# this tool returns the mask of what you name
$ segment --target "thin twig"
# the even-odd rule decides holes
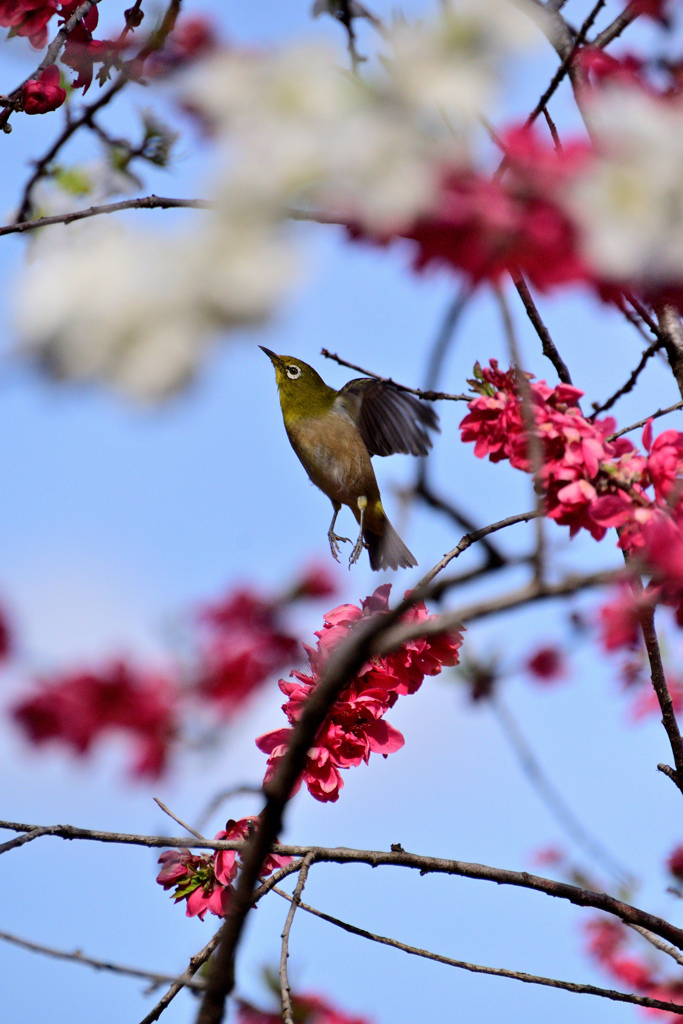
[[[157,797],[153,797],[154,801],[160,808],[164,812],[173,820],[187,830],[190,834],[195,836],[198,840],[203,840],[207,838],[186,823],[177,816]]]
[[[430,390],[424,390],[416,388],[412,388],[394,381],[392,377],[385,377],[373,371],[367,370],[356,364],[350,362],[331,352],[325,348],[321,348],[321,356],[334,361],[340,365],[361,373],[365,376],[370,377],[383,382],[390,383],[399,390],[412,394],[421,399],[428,401],[448,400],[455,401],[471,401],[471,396],[464,394],[452,394]]]
[[[545,554],[546,548],[544,514],[545,498],[542,487],[543,453],[541,441],[538,435],[534,409],[533,398],[529,381],[521,364],[520,353],[510,309],[503,288],[497,285],[494,289],[494,294],[498,303],[512,363],[517,369],[517,383],[526,433],[529,462],[531,467],[537,514],[534,520],[536,543],[533,561],[536,582],[542,582],[545,570]]]
[[[634,10],[630,4],[607,27],[595,36],[590,45],[599,48],[604,48],[616,38],[638,17],[640,12]]]
[[[31,220],[21,221],[0,227],[0,236],[31,231],[48,226],[60,224],[67,225],[73,222],[101,215],[107,215],[130,209],[156,209],[185,208],[206,210],[215,208],[215,203],[200,199],[186,199],[162,197],[154,195],[105,204],[92,206],[86,209],[74,211],[63,214],[47,216]]]
[[[601,405],[594,407],[594,410],[589,419],[593,420],[598,415],[610,409],[618,400],[633,389],[637,382],[639,376],[652,356],[663,347],[664,342],[656,339],[648,348],[643,351],[640,361],[631,373],[627,381],[609,398]]]
[[[215,950],[218,944],[220,932],[217,932],[202,950],[191,958],[187,970],[173,982],[165,994],[159,1001],[140,1022],[140,1024],[152,1024],[157,1021],[169,1004],[182,989],[188,986],[188,982],[209,959]],[[205,981],[201,986],[205,988]]]
[[[243,784],[230,787],[221,791],[214,796],[208,804],[199,818],[198,829],[203,829],[214,814],[223,803],[237,796],[244,795],[254,795],[263,796],[263,790],[261,785]]]
[[[415,589],[420,593],[426,590],[435,578],[448,564],[475,543],[480,541],[492,533],[522,522],[527,522],[539,515],[538,509],[511,516],[485,527],[465,534],[458,544],[439,561],[420,581]],[[441,585],[437,585],[429,589],[430,596],[436,599],[440,597],[442,592]],[[476,575],[480,574],[481,570],[476,570]],[[454,582],[450,581],[448,586],[452,586]],[[458,581],[462,583],[462,578]]]
[[[635,880],[633,874],[619,863],[605,848],[599,840],[591,834],[579,820],[541,768],[540,764],[511,712],[499,696],[493,695],[489,699],[489,703],[496,716],[505,736],[516,755],[524,772],[539,796],[550,812],[569,836],[597,862],[603,866],[615,879],[621,885],[632,886]]]
[[[656,948],[672,958],[681,966],[683,966],[683,954],[657,936],[649,932],[644,928],[638,925],[630,925],[631,928],[638,933]]]
[[[396,949],[443,964],[476,973],[508,978],[531,984],[537,984],[561,989],[579,994],[586,994],[658,1009],[666,1009],[678,1014],[683,1014],[683,1005],[661,1001],[586,984],[577,983],[505,969],[474,964],[440,955],[369,931],[327,914],[300,901],[301,909],[347,932]],[[279,896],[291,901],[292,897],[283,890],[275,888]]]
[[[79,950],[71,952],[40,944],[21,938],[8,932],[0,931],[0,939],[32,952],[56,959],[69,961],[91,967],[97,970],[101,970],[143,979],[151,982],[154,987],[177,980],[177,975],[144,970],[94,958],[85,955]],[[205,986],[204,980],[189,978],[184,984],[197,990],[203,990]]]
[[[31,841],[49,833],[49,829],[38,827],[23,835],[19,836],[12,840],[0,845],[0,855],[11,850],[22,846]]]
[[[584,21],[571,47],[559,66],[547,88],[526,121],[527,126],[531,125],[546,106],[568,72],[572,73],[574,57],[577,51],[583,44],[599,12],[605,4],[607,0],[598,0]]]
[[[310,868],[314,860],[314,854],[307,854],[302,863],[294,892],[291,901],[285,924],[281,936],[282,941],[280,963],[280,980],[283,1024],[294,1024],[294,1017],[291,999],[291,989],[289,983],[287,971],[287,962],[289,955],[289,938],[295,914],[300,902]]]
[[[659,409],[644,419],[619,430],[607,437],[606,441],[612,441],[626,433],[644,426],[651,419],[656,419],[683,408],[683,401],[680,401],[664,409]]]
[[[662,716],[662,724],[668,736],[674,760],[675,770],[669,776],[683,794],[683,743],[670,692],[667,683],[654,622],[655,612],[654,607],[643,607],[638,615],[650,666],[652,685],[658,700]]]
[[[554,343],[546,326],[542,320],[522,274],[512,274],[513,282],[523,303],[529,319],[534,327],[542,344],[542,352],[552,363],[560,380],[564,383],[572,385],[572,379],[569,371]]]

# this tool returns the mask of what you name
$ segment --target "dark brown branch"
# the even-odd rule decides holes
[[[659,418],[672,412],[683,408],[683,400],[663,409],[659,409],[644,419],[619,430],[608,436],[607,441],[611,441],[633,430],[643,426],[647,423],[649,419],[654,419]]]
[[[664,343],[671,368],[680,392],[683,398],[683,328],[678,310],[673,306],[664,302],[656,305],[656,310],[659,323],[659,327],[664,339]]]
[[[601,413],[610,409],[618,400],[633,389],[637,382],[639,376],[652,356],[663,347],[664,342],[656,339],[648,348],[643,351],[640,361],[631,373],[627,381],[609,398],[601,405],[594,407],[594,411],[589,418],[592,420]]]
[[[429,596],[434,599],[438,599],[446,588],[440,582],[433,586],[429,586],[437,575],[453,560],[475,543],[479,542],[492,533],[522,522],[527,522],[539,515],[538,509],[511,516],[485,527],[466,534],[455,547],[442,558],[419,582],[415,590],[421,593],[429,587]],[[445,585],[452,586],[452,581]]]
[[[83,954],[80,950],[69,952],[29,941],[7,932],[0,931],[0,939],[29,951],[55,959],[64,960],[91,967],[97,970],[112,972],[149,981],[155,987],[168,982],[175,982],[178,976],[174,974],[165,974],[122,965],[89,957]],[[197,990],[203,990],[205,986],[203,980],[187,977],[184,984]]]
[[[400,390],[407,392],[427,401],[449,400],[454,401],[470,401],[472,396],[464,394],[452,394],[430,390],[412,388],[394,381],[392,377],[385,377],[361,367],[346,360],[322,347],[321,356],[334,361],[340,365],[361,373],[365,376],[392,384]]]
[[[628,994],[591,985],[564,981],[557,979],[533,975],[523,972],[474,964],[440,955],[369,931],[341,920],[301,902],[301,909],[347,932],[396,949],[446,965],[477,973],[508,978],[526,983],[543,985],[579,994],[587,994],[659,1009],[671,1009],[674,1013],[683,1014],[683,1005],[653,1000],[647,997]],[[290,901],[292,897],[283,890],[276,889],[277,894]]]
[[[616,38],[639,16],[639,12],[633,10],[630,3],[624,11],[619,14],[606,28],[596,35],[591,44],[593,46],[600,48],[604,48]]]
[[[188,979],[192,978],[203,965],[207,962],[214,952],[217,946],[220,932],[217,932],[202,950],[193,956],[190,960],[187,970],[173,982],[162,998],[142,1020],[139,1024],[152,1024],[157,1021],[166,1008],[179,992],[188,985]],[[202,987],[206,987],[204,982]]]
[[[597,0],[597,2],[589,13],[567,52],[566,41],[566,25],[560,15],[556,13],[555,17],[561,21],[565,29],[561,39],[551,37],[550,40],[563,58],[561,63],[544,93],[527,119],[526,124],[531,125],[542,111],[554,94],[568,72],[574,83],[576,72],[574,64],[574,57],[577,51],[583,44],[599,12],[605,4],[607,0]]]
[[[409,491],[410,495],[419,497],[427,506],[443,513],[460,527],[468,531],[467,535],[481,541],[487,555],[487,571],[501,568],[506,565],[506,560],[496,547],[487,540],[488,533],[495,532],[487,528],[477,529],[472,520],[449,500],[438,494],[425,479],[425,471],[419,473],[415,486]],[[475,536],[481,533],[481,537]]]
[[[314,860],[314,854],[307,854],[303,860],[293,895],[290,900],[290,906],[281,937],[282,941],[280,963],[280,976],[282,1015],[283,1024],[294,1024],[294,1016],[291,998],[291,989],[289,983],[287,971],[287,961],[289,957],[289,938],[296,911],[301,902],[301,897],[307,878],[309,870]]]
[[[676,769],[666,773],[683,793],[683,742],[666,679],[654,622],[655,610],[651,607],[642,608],[639,616],[641,628],[650,666],[652,685],[658,700],[662,715],[662,724],[668,736]]]
[[[519,275],[513,275],[513,282],[523,303],[529,319],[534,327],[542,344],[542,352],[552,363],[561,382],[572,385],[571,375],[566,365],[562,359],[553,341],[547,328],[542,320],[523,276]]]
[[[85,209],[57,215],[41,217],[33,220],[21,221],[8,225],[0,226],[0,236],[31,231],[48,226],[60,224],[67,225],[73,222],[101,215],[107,215],[131,209],[156,209],[185,208],[206,210],[215,208],[215,204],[209,201],[198,199],[185,199],[162,197],[153,195],[94,206]]]
[[[487,881],[531,890],[568,901],[575,905],[599,910],[617,917],[628,924],[636,924],[658,935],[678,948],[683,950],[683,930],[658,917],[606,894],[536,875],[474,863],[415,854],[402,850],[380,851],[273,844],[272,851],[284,856],[301,857],[311,854],[316,863],[365,864],[375,868],[381,866],[393,866],[410,868],[424,874],[437,873]],[[111,833],[80,829],[73,826],[56,825],[44,833],[67,839],[80,839],[138,845],[142,847],[171,847],[184,845],[194,849],[237,850],[245,857],[251,843],[231,841],[188,841],[188,837],[164,837]],[[41,826],[0,821],[0,827],[18,831],[33,831]],[[297,870],[300,865],[287,865],[287,873]]]

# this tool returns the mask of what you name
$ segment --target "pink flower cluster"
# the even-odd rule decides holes
[[[416,693],[426,675],[437,675],[444,666],[457,665],[462,638],[460,630],[432,637],[410,641],[393,653],[369,660],[332,707],[308,755],[307,763],[298,787],[304,782],[313,796],[320,801],[336,801],[343,786],[340,770],[367,763],[372,752],[386,756],[403,747],[404,739],[401,733],[383,719],[400,695]],[[282,707],[291,726],[266,733],[256,740],[257,747],[269,756],[265,782],[274,775],[286,750],[295,724],[299,719],[302,707],[321,677],[331,653],[361,619],[388,611],[391,584],[380,587],[359,605],[341,605],[325,615],[323,628],[315,634],[318,638],[316,649],[306,646],[309,662],[309,672],[292,671],[293,680],[280,680],[279,687],[288,699]],[[406,613],[401,622],[424,622],[430,619],[424,604],[418,603]]]
[[[412,240],[417,244],[413,266],[420,271],[430,265],[447,265],[463,272],[475,283],[484,280],[497,280],[507,272],[516,274],[522,271],[537,288],[545,290],[561,283],[587,279],[590,275],[578,254],[576,232],[570,220],[553,196],[559,186],[588,155],[584,144],[570,145],[558,154],[553,147],[542,142],[533,128],[512,128],[500,141],[508,162],[508,173],[503,177],[489,177],[469,168],[445,171],[440,191],[435,198],[432,211],[390,234],[375,235],[356,224],[348,226],[352,237],[387,244],[399,237]]]
[[[212,854],[196,855],[186,848],[164,851],[158,859],[162,866],[156,880],[165,890],[174,889],[173,897],[176,903],[186,899],[186,913],[187,917],[198,916],[202,921],[207,911],[222,918],[227,914],[234,891],[233,883],[239,872],[238,851],[218,851]],[[249,817],[236,821],[232,819],[227,822],[225,829],[216,834],[215,839],[219,841],[247,841],[258,826],[258,819]],[[290,863],[293,858],[271,854],[264,863],[259,877],[266,878],[276,870]]]
[[[48,23],[60,5],[59,0],[0,0],[0,26],[10,28],[10,36],[15,35],[27,37],[33,47],[39,49],[46,45],[48,32],[47,27]]]
[[[569,525],[571,537],[581,529],[587,529],[596,540],[601,540],[609,527],[622,528],[619,545],[629,551],[642,546],[642,526],[652,519],[656,505],[644,493],[651,482],[660,487],[667,482],[671,467],[667,461],[666,469],[657,456],[646,458],[638,454],[633,444],[624,438],[608,441],[616,426],[612,418],[590,421],[582,413],[578,403],[584,392],[567,384],[549,387],[544,380],[534,384],[529,378],[528,385],[537,438],[541,449],[539,483],[544,495],[546,515],[562,525]],[[488,368],[475,367],[475,380],[470,382],[477,395],[468,405],[469,413],[460,424],[463,441],[475,443],[475,455],[495,462],[507,459],[516,468],[530,473],[533,467],[524,417],[518,372],[513,369],[506,372],[499,370],[497,361],[492,359]]]
[[[117,732],[129,736],[135,741],[137,752],[132,769],[134,776],[156,778],[165,770],[170,745],[176,731],[176,692],[171,682],[164,677],[136,670],[124,662],[116,662],[98,672],[86,671],[69,673],[59,679],[42,681],[36,694],[19,702],[13,709],[13,717],[34,744],[42,744],[50,740],[58,740],[70,747],[79,755],[85,755],[102,735]]]

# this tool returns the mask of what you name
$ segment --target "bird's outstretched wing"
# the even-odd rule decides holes
[[[386,456],[397,453],[426,455],[432,445],[429,430],[439,431],[438,417],[431,405],[418,399],[390,382],[369,378],[360,378],[349,381],[339,392],[336,401],[340,403],[356,424],[371,455]]]

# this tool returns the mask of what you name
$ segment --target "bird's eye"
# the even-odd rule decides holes
[[[301,375],[301,367],[291,364],[286,366],[286,373],[289,379],[294,380],[298,379]]]

